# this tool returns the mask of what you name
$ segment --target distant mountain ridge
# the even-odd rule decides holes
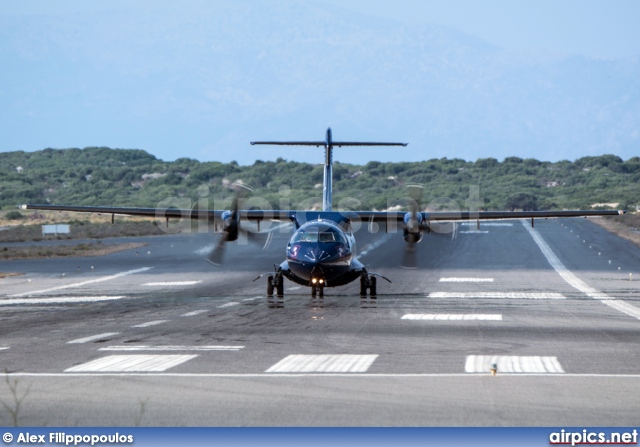
[[[351,163],[379,160],[413,161],[444,157],[471,160],[486,157],[503,158],[513,155],[557,161],[613,152],[625,159],[635,156],[640,148],[640,59],[606,61],[568,55],[545,55],[507,51],[479,39],[442,26],[406,27],[395,22],[308,2],[212,2],[195,0],[186,3],[139,1],[125,11],[115,9],[103,14],[82,13],[72,17],[0,17],[0,103],[0,123],[4,136],[0,151],[89,145],[143,148],[169,161],[184,155],[203,160],[238,161],[241,165],[279,157],[314,162],[322,156],[310,148],[292,152],[282,148],[251,148],[247,142],[257,139],[319,139],[329,124],[340,139],[376,139],[406,141],[411,144],[403,152],[340,150],[335,159]]]

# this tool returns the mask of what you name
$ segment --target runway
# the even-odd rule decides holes
[[[204,263],[205,254],[215,241],[208,233],[126,239],[149,243],[146,247],[96,258],[52,259],[0,262],[1,272],[21,272],[25,275],[0,279],[0,367],[7,373],[0,383],[0,399],[11,407],[14,397],[24,397],[18,417],[20,425],[79,426],[550,426],[638,425],[640,384],[640,249],[584,219],[537,220],[533,229],[528,221],[490,222],[461,226],[457,237],[427,235],[418,247],[418,269],[399,269],[404,243],[400,234],[357,232],[358,250],[366,267],[391,279],[392,283],[378,281],[378,299],[360,302],[358,284],[326,291],[323,301],[311,301],[309,289],[285,282],[285,300],[275,307],[266,303],[266,280],[252,280],[282,261],[289,233],[277,230],[269,247],[229,244],[223,269]],[[11,413],[0,410],[0,425],[12,425]]]

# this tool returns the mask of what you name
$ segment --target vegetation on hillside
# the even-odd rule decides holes
[[[20,203],[46,203],[57,204],[155,207],[171,198],[174,206],[180,198],[189,206],[196,206],[199,199],[204,206],[222,205],[216,200],[231,197],[230,183],[240,181],[254,188],[254,197],[264,198],[274,208],[313,208],[321,203],[323,172],[322,166],[279,159],[274,162],[256,161],[252,166],[240,166],[236,163],[205,162],[184,158],[171,162],[162,161],[142,150],[128,150],[90,147],[83,149],[47,149],[35,152],[14,152],[0,153],[0,206],[7,210],[15,210]],[[594,204],[617,203],[616,207],[634,209],[640,202],[640,156],[625,161],[613,154],[594,157],[584,157],[574,161],[549,162],[509,157],[502,161],[492,158],[482,158],[474,162],[446,158],[415,162],[387,163],[372,161],[364,165],[334,164],[334,203],[337,208],[364,209],[385,209],[403,203],[409,184],[422,184],[425,188],[422,202],[426,205],[438,198],[453,199],[461,209],[467,209],[471,188],[477,188],[485,210],[590,208]],[[18,220],[27,218],[16,211],[6,218]]]

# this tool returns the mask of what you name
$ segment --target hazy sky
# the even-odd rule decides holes
[[[317,2],[392,19],[409,24],[435,23],[452,27],[483,38],[505,48],[538,50],[580,54],[594,57],[615,58],[640,56],[640,1],[634,0],[439,0],[313,0]],[[75,12],[127,7],[131,2],[127,0],[94,0],[90,2],[75,0],[1,0],[0,14],[69,14]]]
[[[640,0],[537,0],[531,1],[515,0],[407,0],[397,1],[365,0],[318,0],[323,3],[338,5],[358,11],[389,18],[412,24],[435,23],[452,27],[480,37],[505,48],[545,50],[599,57],[616,58],[640,55]]]
[[[302,161],[317,160],[317,156],[280,147],[258,149],[246,147],[252,139],[321,139],[327,126],[332,126],[336,138],[348,140],[398,140],[412,143],[406,151],[377,150],[366,156],[386,161],[409,161],[427,157],[455,156],[471,160],[481,157],[534,156],[549,160],[612,153],[628,158],[636,154],[640,135],[640,101],[637,95],[640,66],[640,0],[191,0],[183,3],[171,0],[0,0],[0,67],[0,151],[96,146],[143,149],[167,161],[181,156],[245,164],[280,157]],[[360,154],[343,151],[342,162],[363,161]]]

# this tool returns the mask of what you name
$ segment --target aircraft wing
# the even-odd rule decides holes
[[[455,221],[494,220],[536,218],[578,217],[623,215],[627,212],[623,210],[566,210],[562,211],[509,211],[453,212],[449,211],[435,212],[420,212],[423,221]],[[141,216],[161,218],[220,219],[225,210],[209,210],[166,208],[105,207],[99,206],[78,206],[26,204],[19,208],[27,210],[63,211],[118,215]],[[319,217],[325,212],[319,211],[310,212],[291,210],[238,210],[240,219],[253,221],[272,220],[292,220],[298,213],[310,213]],[[363,221],[382,222],[394,221],[402,222],[407,212],[403,211],[338,211],[331,214],[339,214],[350,220],[358,218]]]
[[[453,212],[449,211],[435,212],[420,212],[423,221],[445,221],[490,220],[519,219],[528,218],[548,218],[571,217],[605,216],[620,215],[625,214],[626,210],[564,210],[562,211],[507,211]],[[368,211],[353,211],[352,213],[357,214],[362,221],[384,222],[396,220],[398,222],[402,222],[407,212],[405,211],[382,212]]]
[[[168,218],[209,219],[220,219],[222,215],[226,210],[209,210],[166,208],[146,208],[124,207],[84,206],[51,205],[45,204],[26,204],[20,206],[20,209],[29,210],[54,211],[60,211],[103,214],[137,216],[155,217],[162,219]],[[296,211],[286,210],[239,210],[240,218],[244,220],[260,221],[263,220],[290,220],[296,213]]]

